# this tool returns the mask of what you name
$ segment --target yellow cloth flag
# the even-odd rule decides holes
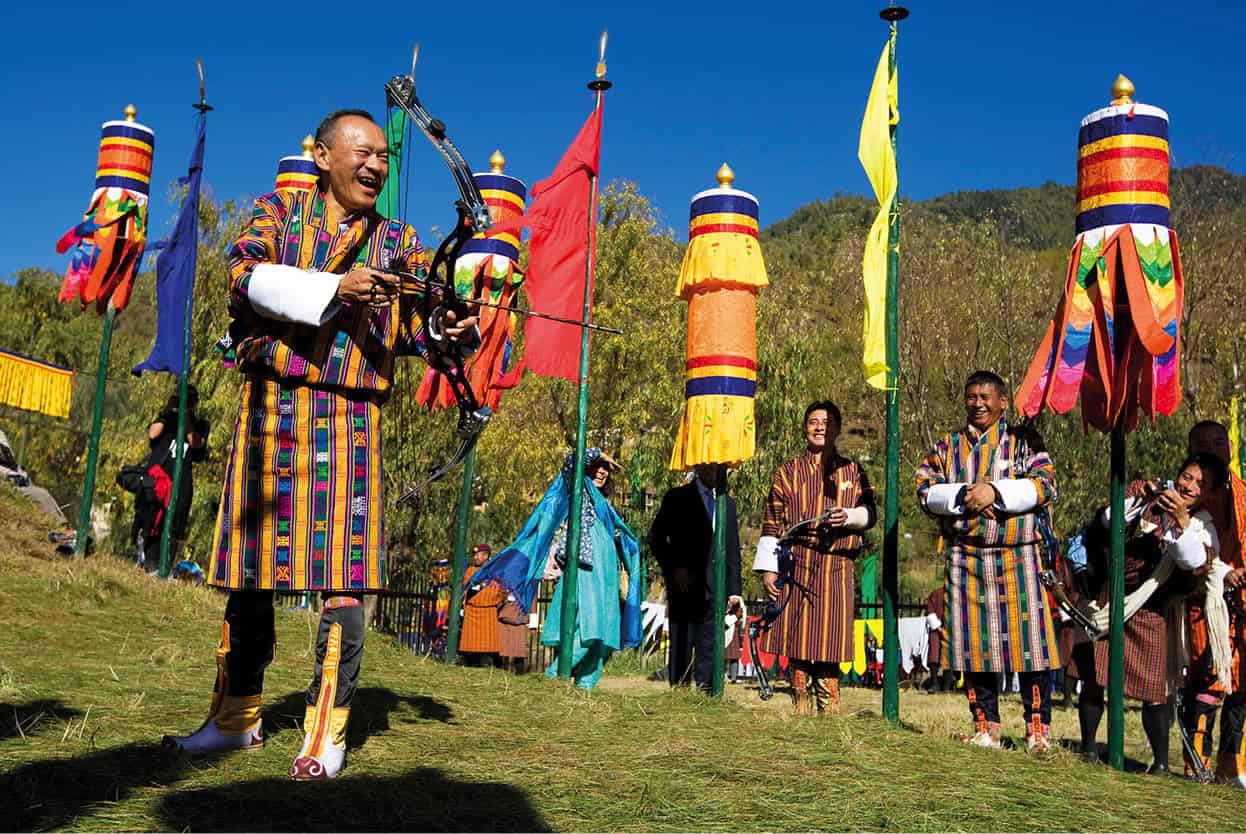
[[[1230,468],[1241,477],[1246,477],[1246,472],[1243,468],[1246,463],[1241,457],[1241,426],[1239,422],[1239,415],[1241,408],[1241,396],[1234,396],[1231,401],[1230,427],[1229,431],[1230,453]]]
[[[61,418],[69,417],[72,387],[72,370],[37,361],[17,354],[0,351],[0,404]]]
[[[889,73],[889,42],[884,47],[875,72],[860,132],[858,157],[871,182],[880,206],[867,237],[862,264],[862,270],[865,292],[865,308],[863,338],[863,365],[866,381],[875,388],[885,389],[887,385],[886,340],[886,304],[887,254],[890,210],[898,185],[896,161],[889,134],[889,124],[898,124],[898,90],[897,77]]]

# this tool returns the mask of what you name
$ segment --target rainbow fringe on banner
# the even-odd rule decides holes
[[[72,370],[42,362],[17,354],[0,350],[0,403],[21,409],[40,413],[59,418],[69,417],[72,391]]]
[[[455,264],[455,287],[460,296],[513,307],[524,274],[518,270],[519,238],[515,233],[484,233],[476,235],[465,243]],[[466,367],[467,381],[482,404],[496,411],[503,391],[519,381],[503,381],[510,359],[514,325],[510,312],[482,306],[478,313],[481,345]],[[496,152],[490,160],[492,172],[473,175],[495,223],[522,216],[526,207],[526,187],[523,181],[501,172],[506,161]],[[455,400],[442,374],[429,368],[417,394],[417,402],[430,408],[448,408],[455,405]]]
[[[719,173],[720,187],[695,194],[690,207],[689,240],[677,286],[677,295],[689,303],[685,373],[685,404],[670,463],[671,470],[687,470],[700,463],[739,464],[755,455],[754,401],[756,389],[756,349],[755,316],[757,292],[769,283],[758,240],[758,202],[753,195],[729,187],[734,177],[725,166]]]
[[[82,307],[95,302],[100,313],[105,312],[110,300],[115,309],[122,310],[127,305],[135,275],[141,263],[147,235],[147,209],[155,134],[151,129],[133,121],[133,107],[127,109],[127,120],[104,122],[99,148],[95,191],[82,222],[65,233],[56,244],[56,251],[62,254],[75,247],[59,296],[61,302],[78,300]]]
[[[1079,136],[1077,239],[1070,254],[1063,298],[1017,393],[1017,407],[1028,417],[1047,407],[1064,414],[1080,401],[1084,423],[1106,432],[1119,424],[1129,431],[1136,426],[1139,410],[1153,420],[1157,414],[1172,415],[1180,402],[1179,356],[1183,282],[1177,236],[1169,225],[1167,114],[1157,107],[1125,102],[1093,112],[1082,121]],[[1113,314],[1117,302],[1124,300],[1131,315],[1124,345],[1115,344]]]

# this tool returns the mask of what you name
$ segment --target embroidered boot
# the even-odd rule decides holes
[[[251,751],[261,749],[264,741],[260,707],[262,695],[231,696],[226,694],[229,684],[227,661],[230,644],[230,626],[226,621],[222,626],[222,640],[216,652],[218,672],[214,695],[207,719],[194,733],[184,736],[165,735],[162,739],[162,745],[166,750],[195,753],[235,750]]]
[[[809,675],[805,669],[792,668],[792,688],[794,703],[794,714],[798,716],[809,716],[814,714],[814,704],[809,692]]]
[[[992,749],[1002,749],[1001,732],[1001,725],[996,722],[989,722],[981,721],[975,723],[975,730],[974,734],[963,739],[967,743],[974,746]]]
[[[818,715],[836,715],[840,713],[841,707],[839,681],[836,677],[812,675],[812,686]]]
[[[319,705],[307,708],[305,718],[305,737],[302,749],[290,768],[290,777],[299,781],[312,781],[327,780],[336,777],[343,767],[345,758],[345,734],[350,708],[344,707],[321,710]]]
[[[1030,724],[1026,739],[1026,751],[1038,755],[1050,754],[1052,750],[1051,731],[1050,724]]]
[[[344,765],[346,744],[345,735],[349,706],[336,706],[339,665],[341,658],[343,627],[341,623],[335,622],[329,625],[316,703],[306,708],[304,731],[304,743],[289,772],[291,778],[301,781],[327,780],[336,777]]]

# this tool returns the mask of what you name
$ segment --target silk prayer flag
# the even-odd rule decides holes
[[[144,371],[165,371],[179,377],[184,371],[184,339],[188,340],[191,323],[186,316],[193,308],[193,295],[197,258],[200,190],[206,132],[206,120],[201,113],[196,141],[191,156],[187,176],[179,179],[178,183],[188,188],[175,228],[170,236],[156,244],[155,249],[159,250],[156,266],[157,326],[155,342],[149,357],[133,369],[135,376]]]
[[[879,210],[868,232],[862,263],[865,309],[863,332],[863,369],[867,383],[878,389],[885,389],[887,384],[886,344],[886,312],[887,256],[890,211],[898,186],[898,176],[895,156],[890,137],[889,125],[899,123],[897,77],[889,73],[889,43],[884,47],[877,66],[866,107],[860,134],[858,157],[871,183],[879,203]]]
[[[532,186],[532,201],[526,217],[517,217],[495,225],[490,234],[514,233],[525,227],[531,232],[529,262],[525,287],[533,310],[578,321],[582,316],[586,280],[590,298],[592,291],[591,258],[595,256],[596,218],[590,227],[591,186],[598,172],[602,115],[600,107],[590,115],[552,173]],[[541,319],[525,321],[525,354],[520,364],[508,376],[511,383],[524,368],[539,375],[578,381],[581,331],[579,326]]]

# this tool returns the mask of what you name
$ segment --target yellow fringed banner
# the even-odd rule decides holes
[[[754,399],[756,387],[756,343],[755,328],[756,292],[769,283],[757,238],[758,206],[755,196],[729,187],[734,177],[725,164],[719,173],[720,187],[694,195],[690,215],[690,239],[678,282],[677,295],[689,303],[686,356],[685,389],[686,400],[670,463],[671,470],[683,471],[704,463],[736,465],[753,457],[755,450]]]
[[[61,418],[69,417],[72,387],[72,370],[41,362],[13,353],[0,350],[0,404]]]

